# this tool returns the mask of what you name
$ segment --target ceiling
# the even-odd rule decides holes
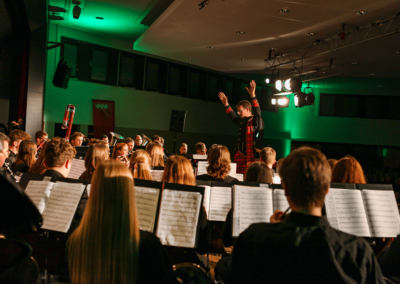
[[[395,16],[400,10],[400,0],[294,0],[290,1],[278,0],[211,0],[208,6],[199,11],[198,5],[202,0],[177,0],[168,2],[163,0],[116,0],[112,1],[100,0],[84,0],[81,5],[83,9],[80,20],[72,19],[72,5],[69,0],[50,0],[50,5],[63,7],[68,10],[63,21],[52,21],[58,24],[133,41],[135,50],[223,72],[242,73],[271,73],[271,70],[264,70],[266,66],[264,60],[269,56],[269,48],[274,48],[272,55],[286,53],[309,46],[316,40],[329,38],[341,32],[343,22],[354,26],[363,26]],[[373,73],[375,78],[400,78],[400,33],[395,33],[389,36],[358,44],[296,63],[296,67],[301,68],[304,73],[312,70],[328,68],[332,59],[336,71],[341,72],[344,76],[369,77]],[[400,32],[400,17],[392,23],[390,29]],[[292,69],[293,64],[280,67],[282,74]],[[354,13],[362,10],[368,13],[360,16]],[[152,14],[154,19],[149,21],[142,20]],[[379,31],[373,30],[369,36],[379,35]],[[279,13],[280,9],[290,10],[286,13]],[[95,20],[97,16],[104,17],[104,20]],[[311,32],[316,34],[313,36],[304,35]],[[236,34],[243,30],[245,34]],[[350,25],[346,30],[354,28]]]

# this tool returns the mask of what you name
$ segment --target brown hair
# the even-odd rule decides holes
[[[49,135],[45,132],[41,130],[40,130],[36,132],[35,135],[35,139],[39,139],[45,136],[47,136]]]
[[[204,143],[200,142],[198,142],[195,146],[195,151],[197,152],[199,150],[203,152],[207,151],[206,150],[206,145]]]
[[[70,140],[74,140],[78,137],[84,137],[84,134],[83,134],[79,132],[75,132],[71,135]]]
[[[163,151],[163,150],[159,143],[155,142],[150,142],[146,147],[146,151],[150,156],[152,160],[152,166],[164,166]]]
[[[149,180],[152,180],[151,172],[150,171],[151,159],[149,154],[144,150],[137,150],[131,155],[129,168],[130,168],[134,178]]]
[[[12,131],[11,131],[9,135],[8,135],[10,139],[10,144],[11,146],[13,142],[20,140],[30,140],[31,138],[31,136],[27,133],[21,130],[16,129]]]
[[[315,206],[322,207],[324,203],[325,196],[330,185],[330,178],[331,170],[326,158],[320,151],[309,147],[301,147],[295,150],[284,159],[279,166],[279,174],[284,185],[288,196],[295,205],[308,208]]]
[[[230,162],[231,164],[230,153],[227,147],[222,145],[218,145],[214,147],[213,147],[211,151],[209,151],[208,161],[210,165],[206,168],[209,175],[216,179],[221,180],[225,179],[228,175],[231,169]]]
[[[97,144],[92,145],[88,150],[86,154],[85,161],[85,166],[86,170],[83,173],[79,179],[86,180],[91,180],[93,174],[96,169],[103,161],[108,160],[109,154],[109,150],[107,146],[101,143],[97,143]]]
[[[41,150],[37,160],[36,161],[31,168],[30,167],[29,173],[38,174],[44,174],[44,173],[47,169],[44,163],[46,150],[46,147],[49,141],[49,140],[44,143],[42,150]]]
[[[339,160],[334,166],[332,171],[332,175],[331,182],[344,183],[366,184],[366,181],[363,169],[357,160],[353,157],[346,157]]]
[[[68,141],[60,137],[56,137],[50,140],[49,140],[45,150],[45,163],[48,168],[55,167],[60,167],[64,165],[67,160],[72,160],[76,154],[76,150]]]
[[[136,206],[133,177],[127,167],[118,161],[109,160],[102,163],[93,174],[90,196],[85,212],[79,226],[72,234],[67,242],[68,264],[72,283],[119,283],[123,284],[134,283],[138,273],[139,261],[139,226]]]
[[[196,186],[196,181],[191,163],[188,159],[183,156],[178,155],[174,155],[169,157],[165,167],[163,176],[162,181],[172,183],[182,184]]]
[[[135,142],[132,138],[128,137],[126,139],[125,137],[124,143],[126,144],[131,142]]]
[[[13,165],[17,165],[22,163],[26,163],[29,167],[32,167],[36,160],[35,161],[36,149],[37,147],[35,142],[31,141],[23,140],[25,141],[22,141],[19,147],[19,151],[15,162]]]
[[[273,183],[272,171],[265,163],[261,162],[254,162],[247,168],[245,176],[245,181],[253,182],[268,183]]]
[[[239,102],[238,102],[236,106],[238,108],[240,106],[241,106],[245,109],[249,109],[250,113],[252,111],[252,107],[251,103],[247,100],[243,100]]]
[[[328,159],[328,163],[330,164],[332,171],[334,166],[337,162],[337,160],[336,159]]]
[[[128,147],[127,144],[123,143],[120,143],[115,146],[114,147],[113,151],[112,158],[115,158],[113,159],[117,158],[117,154],[118,156],[117,152],[121,150],[123,149],[121,148]]]
[[[4,143],[5,141],[9,142],[7,143],[10,144],[10,140],[8,136],[0,132],[0,152],[2,152],[5,146]]]
[[[269,147],[266,147],[262,149],[260,153],[260,157],[261,161],[266,163],[267,165],[271,165],[271,166],[275,163],[276,157],[276,152],[273,148]]]

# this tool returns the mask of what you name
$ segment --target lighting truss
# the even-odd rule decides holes
[[[361,27],[357,27],[349,31],[342,32],[330,38],[317,40],[310,46],[286,53],[282,54],[276,54],[264,60],[265,62],[265,70],[299,62],[303,60],[309,59],[319,55],[327,54],[331,52],[335,52],[341,49],[352,46],[398,33],[400,33],[400,29],[396,29],[400,20],[400,12],[397,15],[385,20],[375,22]]]

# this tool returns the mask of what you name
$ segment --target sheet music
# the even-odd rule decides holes
[[[363,201],[362,197],[361,192],[357,190],[341,189],[333,188],[329,190],[332,192],[334,206],[336,210],[336,214],[338,225],[338,229],[347,233],[362,237],[370,237],[371,235],[366,215]]]
[[[208,166],[208,162],[206,161],[199,161],[197,167],[197,176],[205,174],[207,174],[207,169],[206,169]],[[233,177],[236,178],[237,164],[235,163],[230,163],[231,169],[228,175]]]
[[[229,211],[232,207],[232,188],[230,187],[212,187],[211,189],[210,204],[210,208],[209,219],[207,220],[214,221],[225,221],[228,213]]]
[[[273,183],[276,184],[281,184],[281,179],[278,173],[273,173]]]
[[[234,195],[233,222],[233,232],[232,236],[236,237],[245,230],[252,224],[257,223],[264,222],[268,223],[273,213],[273,203],[272,190],[263,188],[243,186],[234,185]]]
[[[196,160],[207,160],[207,155],[205,155],[193,154],[193,159]]]
[[[161,182],[162,180],[162,179],[164,172],[163,170],[150,170],[152,178],[154,181],[158,181]]]
[[[85,165],[85,160],[81,159],[73,159],[72,162],[71,169],[69,173],[68,178],[75,179],[79,179],[79,178],[83,173],[86,170]]]
[[[273,194],[273,211],[278,210],[285,212],[288,208],[289,207],[290,207],[286,197],[285,194],[285,190],[283,189],[274,189]]]
[[[42,214],[43,218],[43,224],[41,228],[51,230],[67,233],[68,231],[85,188],[85,185],[72,183],[56,182],[54,185],[44,213]]]
[[[87,193],[89,198],[90,195],[91,185],[91,184],[88,184],[86,187]]]
[[[162,195],[162,199],[156,235],[160,240],[163,245],[182,247],[194,248],[196,244],[196,235],[202,196],[199,192],[189,192],[164,189]]]
[[[332,227],[339,230],[337,218],[335,205],[333,199],[333,190],[331,189],[329,189],[329,191],[325,198],[324,202],[328,221]]]
[[[154,232],[154,228],[156,217],[160,189],[152,188],[141,187],[135,186],[135,198],[138,217],[139,225],[140,229],[143,230],[148,231],[152,233]]]
[[[380,237],[384,238],[391,237],[396,237],[399,232],[399,213],[396,202],[395,196],[393,191],[385,190],[362,190],[362,194],[369,223],[372,237]]]
[[[211,191],[211,187],[210,186],[202,185],[198,185],[198,187],[204,187],[203,205],[205,208],[205,210],[207,215],[207,219],[209,219],[210,200]]]
[[[35,205],[42,215],[46,207],[47,202],[51,193],[54,184],[53,182],[45,181],[38,181],[30,180],[26,188],[25,192],[31,200]]]
[[[236,176],[237,179],[242,182],[243,180],[244,182],[244,175],[242,174],[237,173]]]

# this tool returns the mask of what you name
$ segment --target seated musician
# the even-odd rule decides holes
[[[158,142],[149,142],[146,147],[146,151],[150,156],[151,160],[151,164],[153,168],[157,169],[163,169],[165,164],[164,165],[164,160],[163,155],[164,155],[162,147]]]
[[[231,169],[230,162],[231,164],[230,153],[226,146],[218,145],[213,147],[209,153],[208,160],[209,164],[207,168],[207,174],[197,176],[197,180],[216,181],[227,182],[225,183],[239,182],[236,178],[228,175]]]
[[[36,157],[38,157],[39,156],[41,151],[43,148],[44,143],[48,140],[48,134],[45,132],[41,130],[40,130],[35,133],[35,137],[37,148],[37,153]]]
[[[151,159],[149,154],[144,150],[136,150],[131,156],[129,169],[130,167],[133,177],[134,178],[148,180],[153,180],[150,170],[151,166]]]
[[[79,179],[84,180],[91,180],[94,172],[102,162],[109,159],[109,150],[107,146],[101,143],[97,143],[89,147],[89,148],[86,154],[85,161],[85,167],[86,169],[79,178]]]
[[[200,142],[198,142],[195,146],[195,152],[199,155],[207,155],[207,151],[206,146],[204,143]]]
[[[322,216],[322,209],[325,196],[329,190],[331,169],[326,157],[319,151],[305,146],[294,151],[284,159],[279,167],[279,172],[287,199],[290,205],[292,212],[285,221],[279,222],[284,212],[276,210],[270,219],[270,223],[263,223],[253,224],[239,236],[235,243],[232,256],[232,264],[229,268],[224,267],[229,276],[226,282],[233,283],[384,283],[380,269],[371,247],[364,239],[333,229],[328,222],[326,216]]]
[[[168,158],[169,154],[169,153],[164,147],[164,142],[165,142],[163,137],[161,137],[158,135],[154,135],[153,138],[153,142],[158,142],[160,144],[163,149],[163,156],[164,162],[165,164]]]
[[[44,174],[44,173],[47,169],[44,162],[45,158],[45,154],[46,148],[47,145],[49,140],[46,140],[42,147],[42,150],[38,156],[37,160],[36,161],[32,166],[29,171],[29,173],[38,174]]]
[[[45,153],[44,163],[47,169],[44,173],[45,176],[58,177],[67,177],[71,169],[72,161],[76,155],[76,151],[72,145],[66,140],[62,138],[56,137],[47,142]]]
[[[19,172],[24,173],[29,172],[30,169],[36,161],[35,156],[36,156],[37,148],[35,142],[25,140],[20,143],[19,150],[16,161],[12,165],[11,169],[13,173]]]
[[[107,142],[108,145],[109,141],[108,136],[104,134],[104,136],[103,134],[100,138],[100,140],[106,141],[104,142]]]
[[[186,155],[188,150],[188,145],[186,143],[182,143],[179,150],[180,153],[178,154],[185,155]]]
[[[349,183],[362,184],[366,184],[366,181],[363,169],[359,162],[354,157],[350,156],[349,157],[345,157],[336,162],[333,168],[331,182],[334,183]]]
[[[125,139],[124,143],[127,144],[128,148],[128,155],[131,155],[133,151],[135,144],[134,140],[132,138],[128,137],[126,138]]]
[[[260,153],[260,158],[261,162],[264,162],[272,171],[273,173],[273,166],[276,162],[276,152],[273,148],[269,147],[266,147],[262,149]]]
[[[78,228],[72,233],[67,243],[67,250],[70,279],[70,283],[134,283],[138,284],[147,283],[176,283],[176,279],[172,270],[172,266],[159,240],[154,234],[139,230],[138,217],[137,218],[133,178],[129,170],[120,162],[113,160],[108,160],[100,165],[93,175],[91,191],[87,209]]]
[[[17,129],[16,129],[12,131],[11,131],[9,135],[10,140],[9,149],[9,155],[6,161],[9,165],[11,168],[11,165],[15,162],[19,150],[19,146],[22,140],[30,140],[31,136],[27,133],[21,130]]]
[[[142,137],[139,135],[138,134],[135,138],[135,146],[141,146],[143,141]]]
[[[73,147],[77,147],[82,146],[82,145],[84,138],[84,134],[83,134],[79,132],[75,132],[71,135],[70,140],[70,142]]]
[[[129,159],[127,158],[128,152],[128,148],[127,144],[123,143],[120,143],[116,145],[113,150],[112,157],[113,159],[117,159],[128,167],[129,165]]]
[[[9,146],[10,140],[8,136],[0,132],[0,170],[2,170],[2,168],[5,162],[8,157],[9,151]]]

